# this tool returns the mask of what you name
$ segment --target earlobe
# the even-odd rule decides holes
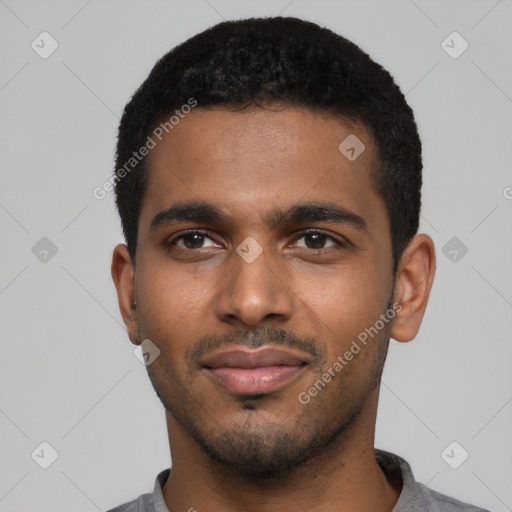
[[[433,240],[427,234],[420,234],[413,238],[403,253],[398,266],[394,295],[394,301],[399,303],[403,306],[394,319],[390,337],[401,342],[409,342],[416,336],[425,312],[435,273],[435,250]]]
[[[111,270],[112,277],[116,288],[120,311],[130,339],[133,344],[139,345],[136,305],[135,298],[135,270],[132,263],[127,246],[123,244],[118,244],[113,251]]]

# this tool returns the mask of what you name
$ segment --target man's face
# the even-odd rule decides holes
[[[383,200],[375,192],[370,173],[378,161],[367,131],[303,109],[285,109],[279,112],[259,109],[243,113],[196,109],[185,117],[151,152],[148,163],[149,179],[139,223],[135,285],[139,341],[150,339],[162,353],[147,369],[158,396],[179,425],[214,459],[253,473],[270,473],[295,465],[322,450],[365,411],[365,403],[378,396],[378,383],[386,353],[390,327],[387,323],[360,346],[361,350],[333,374],[333,366],[364,330],[373,327],[391,305],[394,281],[388,218]],[[353,162],[337,148],[352,133],[367,147]],[[307,393],[331,367],[331,380]],[[184,208],[160,213],[177,206]]]

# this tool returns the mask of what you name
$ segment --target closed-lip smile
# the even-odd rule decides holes
[[[295,353],[291,351],[268,346],[255,349],[249,349],[242,347],[221,352],[205,358],[201,363],[202,368],[220,385],[234,394],[246,394],[253,395],[270,393],[284,386],[299,376],[309,364],[310,356]]]

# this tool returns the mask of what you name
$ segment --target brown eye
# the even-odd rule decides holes
[[[309,232],[303,233],[301,237],[296,240],[297,247],[302,247],[307,249],[318,250],[324,249],[335,246],[340,246],[344,245],[333,237],[318,231],[313,231]],[[298,243],[302,241],[302,243]]]
[[[178,236],[168,243],[168,247],[175,247],[179,249],[188,250],[193,250],[202,249],[206,247],[216,247],[216,244],[208,234],[200,231],[191,231]]]
[[[324,235],[317,233],[311,233],[313,234],[308,234],[304,236],[304,240],[306,241],[306,245],[308,248],[315,249],[322,249],[328,237]]]
[[[191,233],[193,234],[189,234],[182,237],[183,243],[184,246],[188,249],[196,249],[201,248],[204,242],[205,237],[203,234],[197,233]]]

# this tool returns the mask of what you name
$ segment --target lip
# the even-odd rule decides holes
[[[270,393],[279,389],[298,377],[309,364],[309,357],[291,352],[271,347],[264,347],[253,350],[242,348],[230,350],[208,357],[202,362],[202,366],[209,376],[219,384],[234,394],[248,394],[253,395]]]

